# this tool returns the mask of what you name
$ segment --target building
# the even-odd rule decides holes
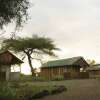
[[[22,64],[24,62],[22,61],[14,55],[9,51],[7,50],[8,51],[4,51],[0,52],[0,81],[6,81],[10,80],[11,74],[11,65],[20,64]]]
[[[85,71],[86,68],[90,66],[89,65],[85,60],[83,57],[72,57],[74,58],[63,59],[51,61],[48,62],[43,64],[41,68],[41,76],[51,79],[56,76],[62,76],[66,79],[81,78],[88,78],[88,73],[86,72]]]
[[[96,64],[88,68],[87,67],[87,71],[89,72],[89,77],[92,78],[100,78],[100,64]]]

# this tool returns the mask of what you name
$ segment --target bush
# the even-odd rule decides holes
[[[33,100],[35,99],[42,98],[51,94],[53,94],[62,93],[62,92],[67,90],[65,86],[50,86],[52,85],[44,86],[35,86],[31,84],[27,83],[23,84],[19,84],[19,83],[14,82],[12,83],[0,83],[0,100]]]
[[[25,82],[29,81],[33,81],[33,77],[30,75],[21,75],[20,80],[21,81]]]
[[[23,85],[20,89],[19,87],[18,94],[19,99],[17,100],[32,100],[44,97],[50,94],[52,89],[56,88],[53,86],[36,86],[28,84],[25,84],[28,86],[23,87]]]
[[[64,76],[62,75],[59,75],[55,76],[51,79],[54,81],[59,81],[64,80]]]
[[[10,87],[8,84],[4,83],[0,83],[0,100],[14,100],[15,97],[16,99],[16,89]]]
[[[29,82],[34,81],[47,81],[48,79],[44,77],[38,76],[25,75],[21,75],[20,81],[24,82],[31,81]]]
[[[45,81],[49,80],[44,77],[36,76],[38,77],[33,77],[33,80],[36,81]]]

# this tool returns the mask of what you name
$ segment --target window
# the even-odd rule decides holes
[[[83,68],[80,68],[80,72],[83,72]]]

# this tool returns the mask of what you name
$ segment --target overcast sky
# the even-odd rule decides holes
[[[29,13],[31,18],[24,27],[22,32],[20,32],[20,34],[26,36],[30,36],[34,33],[47,36],[51,38],[55,41],[55,44],[62,50],[56,53],[59,55],[59,58],[66,58],[76,56],[82,56],[86,58],[87,59],[93,59],[97,61],[98,62],[100,62],[100,0],[31,0],[32,4],[31,3],[31,8],[29,9]]]
[[[36,33],[51,37],[54,40],[58,47],[62,49],[63,50],[59,52],[59,57],[62,58],[77,56],[83,56],[87,59],[96,59],[98,62],[100,59],[100,0],[31,0],[33,4],[31,5],[34,5],[29,11],[31,19],[25,26],[22,34],[28,35],[31,34]]]

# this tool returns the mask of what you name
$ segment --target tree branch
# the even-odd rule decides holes
[[[33,57],[35,58],[31,57],[31,59],[39,60],[41,63],[42,64],[43,63],[41,59],[37,58]]]

